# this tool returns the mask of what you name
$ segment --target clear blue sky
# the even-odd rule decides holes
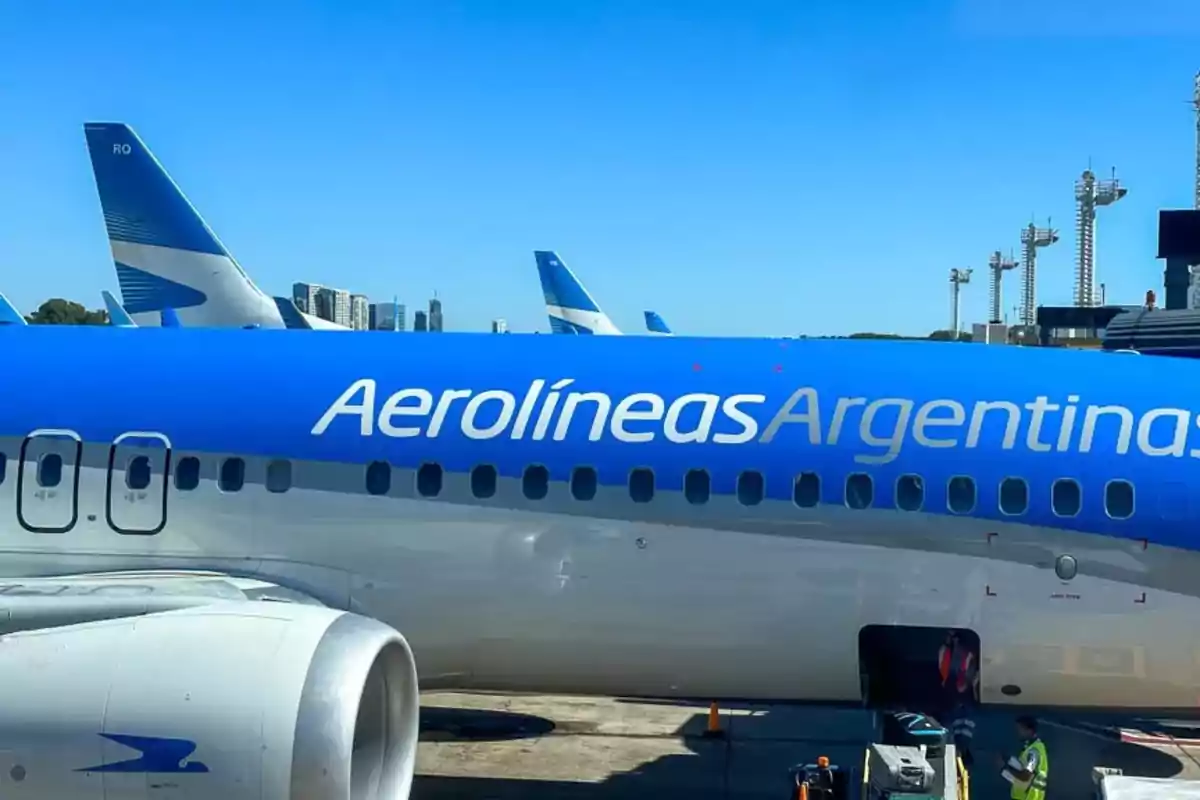
[[[0,4],[0,149],[0,289],[26,312],[53,295],[100,305],[99,290],[116,286],[81,128],[85,120],[124,120],[136,128],[259,285],[277,295],[304,279],[420,306],[437,289],[450,330],[482,330],[496,316],[517,330],[547,329],[531,250],[557,249],[619,326],[639,331],[643,308],[655,308],[680,332],[728,335],[845,333],[866,330],[924,334],[949,323],[949,267],[974,266],[977,282],[964,291],[964,316],[979,321],[986,315],[986,260],[991,250],[1015,248],[1021,224],[1051,215],[1064,240],[1042,254],[1040,301],[1069,302],[1074,254],[1073,182],[1090,160],[1103,176],[1115,165],[1131,194],[1099,218],[1098,269],[1111,301],[1139,302],[1146,288],[1161,288],[1161,263],[1154,260],[1156,208],[1191,206],[1194,126],[1189,104],[1200,15],[1178,0],[1109,0],[1102,15],[1080,0],[624,0],[428,0],[424,2],[159,2],[38,2]],[[1016,303],[1017,278],[1011,276],[1005,305]]]

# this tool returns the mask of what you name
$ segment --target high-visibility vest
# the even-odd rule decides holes
[[[1013,781],[1010,794],[1011,800],[1045,800],[1045,796],[1048,778],[1048,758],[1046,749],[1040,739],[1035,739],[1027,745],[1018,758],[1022,765],[1027,764],[1031,751],[1036,751],[1038,755],[1036,771],[1029,782]]]

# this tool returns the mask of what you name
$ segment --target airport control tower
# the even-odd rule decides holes
[[[1094,173],[1089,169],[1084,171],[1075,185],[1075,197],[1077,204],[1077,258],[1075,282],[1075,307],[1092,307],[1097,306],[1095,272],[1095,229],[1097,208],[1113,204],[1125,196],[1127,191],[1115,177],[1115,169],[1111,180],[1097,180]]]

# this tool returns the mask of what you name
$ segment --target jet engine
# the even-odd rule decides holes
[[[0,638],[0,796],[6,798],[221,798],[225,800],[405,800],[411,791],[419,729],[418,682],[413,658],[406,640],[390,626],[368,618],[319,606],[274,602],[224,602],[146,615],[14,633]]]

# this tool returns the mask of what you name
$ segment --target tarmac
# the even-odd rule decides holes
[[[826,754],[838,766],[861,768],[871,717],[860,709],[744,704],[721,708],[722,738],[705,738],[708,705],[614,698],[441,692],[422,696],[422,737],[413,800],[510,800],[615,800],[619,798],[686,798],[690,800],[782,800],[790,796],[789,768]],[[1050,754],[1051,772],[1048,800],[1080,800],[1093,797],[1092,766],[1105,766],[1148,777],[1200,778],[1200,749],[1172,741],[1150,745],[1123,740],[1122,733],[1043,722],[1041,734]],[[997,753],[1008,755],[1017,747],[1011,714],[983,710],[976,715],[975,766],[971,778],[971,797],[1006,799],[1009,792],[993,763]]]

